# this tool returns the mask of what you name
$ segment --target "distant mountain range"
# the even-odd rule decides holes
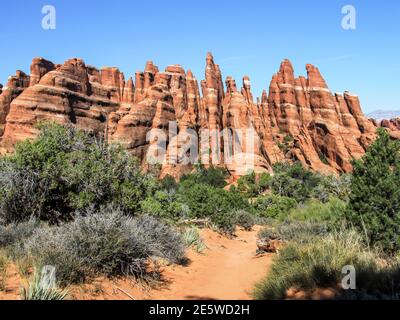
[[[392,119],[400,117],[400,110],[377,110],[365,115],[369,118],[372,118],[377,120]]]

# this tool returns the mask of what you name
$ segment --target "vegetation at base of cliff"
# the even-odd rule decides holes
[[[32,141],[28,140],[17,145],[15,154],[0,159],[0,219],[5,223],[15,223],[28,220],[33,217],[53,223],[71,220],[75,211],[93,207],[98,208],[108,203],[112,203],[119,207],[125,212],[136,212],[139,208],[139,202],[156,187],[157,181],[154,177],[142,173],[138,162],[119,146],[105,143],[102,139],[71,127],[58,125],[53,123],[43,123],[39,125],[40,133],[38,138]]]
[[[73,128],[52,123],[41,123],[39,138],[18,144],[14,154],[0,158],[0,241],[1,261],[0,280],[3,284],[7,276],[5,266],[11,261],[19,267],[21,273],[28,277],[33,269],[39,270],[46,265],[56,266],[58,286],[64,287],[100,276],[114,277],[131,276],[141,278],[158,277],[158,263],[185,263],[185,248],[191,247],[201,253],[205,248],[197,229],[198,225],[211,227],[228,235],[234,235],[237,226],[250,231],[254,225],[265,225],[259,236],[263,240],[278,240],[284,245],[275,258],[271,273],[255,289],[255,297],[261,299],[285,298],[289,289],[312,290],[322,287],[339,287],[343,268],[348,263],[357,269],[357,291],[340,291],[340,298],[400,298],[400,270],[397,257],[399,250],[400,179],[399,142],[390,139],[386,132],[380,131],[377,141],[371,145],[364,157],[354,162],[354,173],[350,175],[326,176],[306,170],[300,164],[278,163],[273,165],[274,174],[250,172],[228,187],[229,173],[223,168],[198,166],[178,181],[169,176],[159,180],[156,171],[143,172],[139,162],[118,145],[110,144],[100,137]]]
[[[20,292],[21,300],[65,300],[68,298],[69,292],[67,289],[63,290],[59,289],[56,285],[52,285],[37,269],[35,271],[27,286],[28,287],[22,287]]]
[[[370,147],[361,159],[353,163],[354,169],[351,185],[351,190],[348,210],[345,216],[348,223],[356,227],[358,230],[366,235],[369,245],[380,248],[386,252],[390,252],[394,254],[400,250],[400,141],[391,139],[389,135],[383,128],[378,131],[378,138]]]
[[[56,267],[58,281],[63,286],[73,283],[79,283],[96,276],[104,275],[110,277],[122,275],[140,277],[148,276],[150,258],[154,261],[161,258],[173,263],[180,263],[185,261],[184,245],[180,233],[172,227],[150,216],[132,217],[126,216],[120,209],[109,207],[104,207],[96,211],[78,213],[74,221],[56,226],[46,226],[36,229],[33,235],[24,242],[20,248],[18,254],[31,257],[33,264],[39,268],[48,265]]]
[[[327,288],[338,290],[336,298],[345,299],[400,299],[400,264],[396,259],[384,260],[378,255],[366,247],[361,235],[353,230],[336,231],[324,234],[312,234],[309,228],[306,233],[292,238],[275,259],[271,269],[266,278],[257,285],[254,291],[254,297],[258,299],[285,299],[289,289],[311,292],[316,289]],[[342,280],[345,275],[341,272],[345,266],[352,266],[356,271],[356,290],[342,290]]]
[[[257,285],[254,291],[254,297],[258,299],[286,299],[289,290],[308,292],[322,288],[336,289],[336,298],[345,299],[400,299],[400,268],[399,255],[400,243],[399,239],[400,193],[400,143],[396,140],[392,140],[387,132],[380,128],[377,140],[371,145],[363,157],[353,163],[355,172],[350,176],[346,176],[339,180],[327,178],[308,194],[313,198],[282,215],[274,225],[267,227],[260,232],[259,237],[264,241],[271,239],[280,239],[285,245],[277,256],[267,277]],[[343,270],[344,266],[352,266],[355,271],[356,287],[345,291],[341,283],[344,277]],[[324,195],[318,199],[318,194],[323,194],[321,191],[336,195],[332,198]],[[301,191],[302,197],[308,193]]]

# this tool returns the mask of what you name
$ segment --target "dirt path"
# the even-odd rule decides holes
[[[202,230],[201,235],[207,247],[203,254],[199,254],[191,250],[188,251],[189,262],[187,266],[172,266],[164,267],[163,273],[164,284],[153,289],[126,279],[116,280],[99,279],[92,284],[76,287],[71,291],[74,299],[116,300],[126,299],[183,300],[190,299],[195,300],[210,299],[217,300],[224,299],[228,300],[235,299],[251,299],[251,292],[255,284],[265,276],[270,266],[272,259],[272,255],[255,256],[258,227],[251,232],[239,231],[234,239],[229,239],[210,230]],[[18,297],[20,282],[14,271],[8,284],[7,294],[0,294],[0,299],[14,299]]]
[[[199,254],[191,250],[188,251],[189,264],[185,266],[174,266],[164,267],[163,276],[165,283],[161,288],[151,289],[125,280],[113,281],[102,281],[97,285],[82,289],[76,297],[82,299],[130,299],[128,295],[138,300],[146,299],[157,300],[195,300],[210,299],[214,300],[251,299],[251,292],[255,284],[265,276],[271,263],[273,254],[256,256],[256,241],[259,228],[255,228],[252,232],[238,231],[235,239],[229,239],[210,230],[201,230],[201,236],[207,247],[203,254]],[[94,290],[101,291],[94,295]]]
[[[188,267],[177,267],[166,270],[165,275],[171,282],[170,286],[164,290],[158,292],[154,292],[154,298],[159,299],[250,299],[254,284],[265,276],[271,261],[271,256],[266,255],[257,257],[255,254],[256,250],[256,241],[257,231],[247,232],[239,231],[236,238],[232,240],[215,233],[209,230],[203,230],[202,236],[208,248],[202,256],[191,251],[188,258],[192,261]]]

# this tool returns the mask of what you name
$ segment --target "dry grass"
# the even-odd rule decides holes
[[[277,257],[267,277],[255,287],[254,297],[258,299],[284,299],[289,289],[312,291],[319,288],[335,288],[339,287],[344,276],[341,271],[344,266],[351,265],[355,267],[357,279],[357,290],[343,291],[338,298],[375,299],[399,299],[400,287],[400,279],[399,264],[395,261],[383,260],[375,253],[366,248],[360,235],[354,231],[340,231],[321,236],[310,237],[306,240],[293,240],[283,249]]]
[[[0,250],[0,291],[5,291],[6,289],[7,274],[7,270],[9,262],[8,256],[4,250]]]

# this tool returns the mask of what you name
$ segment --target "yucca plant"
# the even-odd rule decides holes
[[[201,253],[206,249],[206,245],[205,244],[201,238],[198,228],[194,227],[191,227],[186,230],[183,235],[183,240],[187,247],[192,247],[196,252]]]
[[[55,285],[54,281],[52,281],[46,276],[44,272],[40,273],[36,270],[32,278],[27,287],[21,287],[21,300],[64,300],[68,297],[69,293],[68,289],[61,290]]]

